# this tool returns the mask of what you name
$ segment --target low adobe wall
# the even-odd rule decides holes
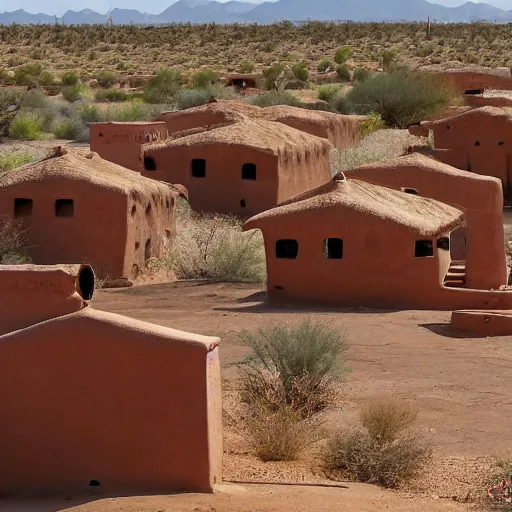
[[[456,91],[462,94],[468,91],[484,91],[489,89],[508,90],[512,90],[512,77],[506,76],[496,73],[461,70],[449,70],[447,71],[438,73],[438,76],[453,86]]]
[[[512,98],[508,97],[500,96],[492,96],[490,97],[482,95],[464,95],[464,100],[465,104],[473,108],[477,108],[486,106],[503,107],[512,107]]]
[[[86,307],[94,292],[94,273],[90,265],[51,265],[47,266],[27,265],[0,265],[0,302],[2,306],[2,315],[0,315],[0,335],[38,323],[42,321],[79,311]]]
[[[505,336],[512,335],[512,310],[494,310],[484,311],[472,310],[466,311],[461,311],[454,311],[451,316],[451,326],[456,329],[484,337],[499,336]]]

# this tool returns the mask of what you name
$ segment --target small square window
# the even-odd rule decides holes
[[[19,198],[15,198],[14,203],[14,213],[15,217],[28,217],[32,215],[33,203],[33,199]]]
[[[419,258],[428,257],[432,257],[434,254],[433,248],[433,244],[431,240],[420,240],[416,241],[415,248],[415,257]]]
[[[155,161],[154,160],[152,157],[144,157],[144,169],[147,171],[155,171],[157,170]]]
[[[338,238],[329,238],[324,240],[324,257],[327,259],[343,259],[343,240]]]
[[[283,239],[276,242],[276,257],[280,259],[296,259],[298,254],[298,241],[291,239]]]
[[[71,199],[58,199],[55,203],[55,215],[58,217],[74,217],[74,201]]]
[[[244,163],[242,167],[242,179],[245,180],[256,180],[256,165],[252,163]]]
[[[205,178],[206,176],[206,160],[204,159],[193,159],[192,162],[192,176],[196,178]]]

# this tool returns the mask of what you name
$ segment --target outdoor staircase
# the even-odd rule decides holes
[[[452,260],[449,269],[445,277],[444,282],[444,287],[457,288],[464,288],[466,283],[466,269],[464,260]]]

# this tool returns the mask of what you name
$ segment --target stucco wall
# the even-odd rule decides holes
[[[141,145],[149,142],[161,141],[166,139],[168,134],[166,125],[162,122],[150,122],[146,123],[92,123],[90,126],[90,144],[91,150],[97,153],[104,159],[135,171],[141,171],[143,167],[142,161],[140,157],[140,149]]]
[[[189,334],[94,310],[89,307],[81,312],[58,318],[0,337],[0,447],[3,463],[0,467],[1,491],[84,491],[95,480],[103,491],[136,492],[211,491],[214,483],[220,481],[222,445],[220,387],[217,345],[218,339]]]
[[[453,86],[457,92],[462,93],[469,90],[481,90],[483,91],[489,89],[508,90],[512,90],[512,78],[508,77],[484,73],[463,71],[457,72],[451,71],[438,74],[441,77]]]

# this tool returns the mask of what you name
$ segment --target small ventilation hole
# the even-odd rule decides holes
[[[503,146],[504,144],[504,142],[503,141],[499,141],[498,144],[499,146]]]
[[[98,487],[100,486],[100,482],[97,480],[92,480],[89,482],[89,486],[92,487]]]
[[[240,201],[240,205],[242,208],[246,208],[246,203],[245,199],[241,199]]]
[[[476,141],[475,144],[475,146],[478,146],[476,147],[480,146],[480,141]]]

